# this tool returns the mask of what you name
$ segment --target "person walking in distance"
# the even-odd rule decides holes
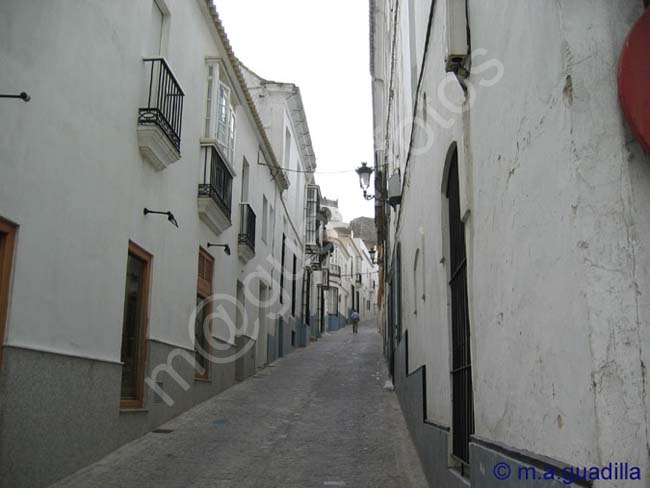
[[[359,313],[355,310],[353,310],[351,314],[351,319],[353,327],[353,333],[356,334],[358,333],[358,329],[359,319],[360,321]]]

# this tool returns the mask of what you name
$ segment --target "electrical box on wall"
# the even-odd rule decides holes
[[[395,172],[388,180],[387,188],[388,198],[388,203],[393,207],[401,203],[401,180],[399,172]]]
[[[466,0],[446,0],[447,14],[447,34],[446,38],[447,46],[446,69],[449,72],[459,73],[460,69],[465,63],[468,53],[468,44]]]

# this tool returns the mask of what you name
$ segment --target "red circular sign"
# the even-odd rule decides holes
[[[635,24],[626,40],[620,60],[618,78],[619,96],[623,112],[632,130],[646,152],[650,153],[650,9],[648,9]]]

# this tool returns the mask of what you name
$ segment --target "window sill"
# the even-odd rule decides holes
[[[121,413],[119,414],[141,413],[147,413],[150,411],[146,408],[129,408],[121,407],[119,412]]]
[[[194,379],[195,382],[202,383],[212,383],[212,381],[210,378],[196,377]]]
[[[465,465],[461,468],[460,466],[453,466],[449,467],[449,470],[452,475],[456,477],[459,481],[467,486],[471,486],[470,475],[470,466],[463,463]]]

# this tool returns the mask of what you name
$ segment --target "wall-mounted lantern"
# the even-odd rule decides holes
[[[208,249],[212,247],[223,247],[224,249],[224,253],[228,256],[232,255],[231,254],[231,251],[229,245],[227,244],[207,243],[207,247]]]
[[[25,92],[21,92],[20,94],[0,94],[0,98],[6,98],[21,99],[26,103],[30,101],[31,97]]]
[[[374,170],[368,166],[366,162],[362,162],[360,167],[355,170],[359,177],[360,186],[363,191],[364,199],[369,200],[375,199],[377,201],[384,203],[389,203],[393,208],[401,203],[401,184],[399,171],[396,171],[388,180],[388,197],[387,199],[377,195],[369,195],[367,191],[370,185],[370,177]]]
[[[173,225],[179,228],[179,225],[174,216],[172,212],[170,211],[162,212],[164,211],[157,211],[151,210],[147,208],[144,208],[144,212],[143,212],[145,216],[149,214],[163,215],[167,216],[167,220]]]

